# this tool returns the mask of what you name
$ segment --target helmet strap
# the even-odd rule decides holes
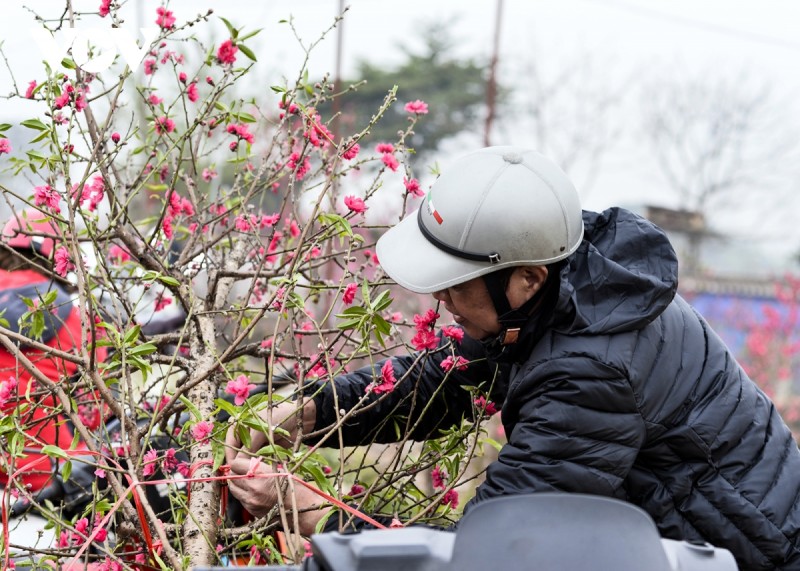
[[[510,277],[509,272],[500,271],[488,273],[482,276],[501,325],[501,331],[497,337],[502,345],[514,344],[518,341],[520,330],[530,318],[531,311],[539,300],[538,292],[518,308],[512,309],[508,300],[506,293]]]

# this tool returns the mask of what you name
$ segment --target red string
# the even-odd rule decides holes
[[[166,479],[142,481],[136,480],[127,475],[128,487],[112,506],[109,511],[89,535],[87,540],[73,557],[78,560],[100,531],[108,522],[113,514],[117,511],[128,494],[132,492],[137,513],[141,524],[145,542],[150,552],[160,552],[160,542],[154,542],[147,522],[137,488],[140,486],[151,485],[218,481],[224,484],[229,480],[238,479],[288,478],[308,489],[337,507],[366,522],[380,529],[387,528],[362,512],[333,497],[295,475],[288,473],[252,473],[231,475],[229,466],[221,465],[218,470],[221,475],[198,478],[193,477],[194,472],[203,465],[213,465],[212,460],[202,460],[190,466],[189,477],[181,480]],[[29,470],[41,461],[50,460],[46,455],[8,475],[8,486],[2,490],[2,515],[4,545],[9,546],[8,512],[6,508],[6,498],[7,490],[14,483],[21,472]],[[65,450],[64,453],[69,456],[84,456],[88,454],[99,456],[113,464],[122,471],[121,467],[116,461],[97,452],[82,450]],[[6,549],[4,560],[4,567],[9,569],[10,550]],[[227,490],[225,490],[225,501],[227,504]]]

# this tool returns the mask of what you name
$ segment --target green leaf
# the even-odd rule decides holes
[[[255,36],[264,30],[260,28],[254,31],[247,34],[238,38],[238,41],[242,42]]]
[[[135,325],[134,327],[127,331],[124,337],[123,343],[126,345],[132,344],[139,336],[141,328],[139,325]]]
[[[151,354],[157,350],[156,346],[150,343],[145,343],[128,349],[128,356],[143,356]]]
[[[179,399],[190,411],[195,419],[199,421],[202,420],[202,416],[198,408],[190,401],[183,395],[179,395]]]
[[[12,127],[12,125],[7,123],[0,123],[0,132],[4,132],[8,130]]]
[[[46,445],[42,447],[41,452],[46,455],[50,457],[56,457],[65,460],[69,460],[69,457],[63,449],[57,446],[53,445]]]
[[[171,286],[178,287],[180,284],[177,279],[167,276],[166,276],[161,275],[157,277],[157,280],[167,285]]]
[[[247,123],[254,123],[258,120],[252,115],[248,113],[244,112],[240,112],[236,114],[237,119],[242,122]]]
[[[255,55],[250,48],[249,48],[243,44],[238,44],[239,50],[247,57],[252,61],[256,63],[257,59]]]
[[[49,305],[53,303],[56,299],[58,294],[57,290],[51,290],[44,295],[42,299],[42,303],[45,305]]]
[[[226,18],[220,17],[220,18],[223,22],[227,28],[231,37],[234,39],[238,36],[238,32]]]
[[[68,481],[72,471],[72,462],[68,460],[63,465],[61,471],[61,476],[63,481]]]
[[[214,404],[220,409],[226,412],[231,416],[236,416],[237,412],[238,412],[236,406],[224,399],[218,398],[214,400]]]
[[[286,88],[282,86],[279,86],[275,85],[270,87],[271,90],[276,93],[284,93],[286,92]]]
[[[214,461],[212,471],[216,473],[216,472],[225,460],[225,449],[224,445],[218,444],[216,442],[211,446],[213,447]]]
[[[61,60],[61,65],[65,68],[73,70],[77,69],[77,66],[73,60],[69,58],[65,58]]]

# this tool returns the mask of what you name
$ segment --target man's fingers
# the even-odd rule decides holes
[[[231,464],[241,449],[242,445],[236,433],[235,425],[231,425],[226,434],[225,451],[226,463]]]

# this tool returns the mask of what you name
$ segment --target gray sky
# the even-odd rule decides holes
[[[553,73],[568,54],[587,53],[608,64],[609,81],[616,80],[620,70],[645,70],[663,64],[679,69],[735,73],[744,68],[751,69],[778,92],[782,108],[775,110],[790,121],[797,120],[798,81],[797,62],[800,57],[800,1],[786,0],[505,0],[500,60],[506,74],[528,58],[539,57],[546,69]],[[401,57],[397,45],[418,45],[420,24],[436,20],[449,24],[456,38],[462,40],[462,53],[487,58],[491,50],[496,1],[492,0],[349,0],[350,9],[344,21],[343,68],[346,74],[359,58],[391,65]],[[277,21],[292,17],[299,34],[308,44],[317,38],[338,12],[339,0],[174,0],[168,4],[180,22],[209,8],[247,30],[259,27],[265,30],[250,43],[259,56],[254,75],[262,89],[283,75],[293,76],[304,56],[288,26]],[[588,207],[599,209],[612,204],[637,202],[643,188],[648,189],[648,200],[671,205],[668,191],[651,166],[636,155],[639,144],[634,140],[611,153],[585,200]],[[56,0],[5,1],[0,30],[16,81],[24,88],[28,81],[44,75],[38,51],[28,30],[35,23],[27,7],[45,16],[58,16],[63,3]],[[129,0],[121,7],[126,26],[152,25],[159,2],[148,0]],[[332,33],[312,54],[310,69],[312,76],[335,70],[336,31]],[[4,120],[26,118],[26,108],[15,101],[2,101]],[[96,10],[100,0],[75,0],[77,10]],[[0,93],[10,91],[10,77],[7,70],[0,73]],[[212,26],[220,39],[227,32],[216,17]],[[525,133],[515,133],[513,143],[525,144]],[[102,26],[102,21],[92,17],[82,26]],[[790,230],[795,241],[800,241],[800,232],[794,224]],[[445,166],[449,154],[440,159]]]

